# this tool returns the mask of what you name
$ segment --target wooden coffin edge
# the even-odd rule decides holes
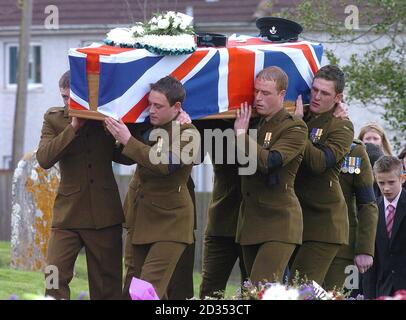
[[[87,110],[69,109],[69,116],[88,119],[95,120],[99,120],[103,121],[107,116],[97,111],[91,110]],[[223,119],[236,119],[236,110],[238,109],[234,109],[225,112],[211,115],[201,118],[195,120],[202,120]],[[294,102],[284,101],[284,106],[287,111],[293,114],[295,110],[295,106]],[[253,110],[252,117],[258,117],[257,111]]]
[[[87,76],[88,85],[89,101],[90,110],[85,110],[73,109],[69,108],[68,112],[69,116],[93,120],[98,120],[103,121],[107,116],[97,111],[98,101],[99,74],[88,73]],[[195,120],[228,119],[236,119],[236,108],[225,112],[211,115],[201,118]],[[293,114],[295,110],[295,101],[284,101],[284,106],[287,110],[289,112]],[[254,109],[253,112],[252,117],[257,117],[258,115]]]

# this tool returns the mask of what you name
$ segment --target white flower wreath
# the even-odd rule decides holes
[[[168,55],[175,55],[193,53],[196,49],[196,45],[195,34],[192,23],[193,17],[184,14],[179,12],[169,11],[163,14],[157,14],[146,23],[137,23],[130,28],[118,28],[111,30],[108,34],[104,42],[110,45],[125,47],[129,47],[144,48],[154,53]]]

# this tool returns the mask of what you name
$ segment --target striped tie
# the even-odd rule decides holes
[[[387,210],[386,222],[386,226],[389,238],[391,238],[393,224],[395,211],[395,207],[393,205],[389,204],[387,207],[386,212]]]

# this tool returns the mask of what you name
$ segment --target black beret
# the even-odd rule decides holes
[[[294,41],[298,40],[298,35],[303,31],[303,27],[299,24],[293,21],[286,19],[275,17],[263,17],[256,20],[256,25],[260,32],[260,37],[266,37],[270,40],[274,42],[281,42]]]

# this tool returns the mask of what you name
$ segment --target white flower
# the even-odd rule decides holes
[[[150,19],[149,24],[157,24],[158,23],[158,19],[156,17],[152,17],[154,18]]]
[[[285,285],[277,284],[272,284],[272,286],[266,289],[262,297],[262,300],[298,300],[299,296],[299,291],[296,289],[289,289],[284,286]]]
[[[137,42],[141,45],[146,45],[165,50],[192,50],[196,48],[195,38],[191,35],[185,34],[175,36],[165,35],[146,35],[142,37],[137,38]]]
[[[136,25],[131,28],[131,33],[134,34],[134,33],[138,35],[143,35],[145,32],[145,30],[143,26],[141,25]]]
[[[176,17],[176,13],[173,11],[169,11],[166,13],[166,17],[169,18],[170,17],[175,18]]]
[[[158,28],[161,29],[167,29],[170,25],[170,23],[168,19],[161,19],[163,20],[159,20],[158,23]]]
[[[150,29],[151,31],[155,31],[158,30],[158,26],[154,24],[152,24],[151,26],[150,24]]]
[[[183,24],[187,26],[191,25],[193,20],[193,17],[179,12],[178,11],[177,16],[181,19],[182,23]]]
[[[133,45],[134,43],[134,38],[130,29],[126,28],[114,28],[116,29],[112,29],[108,34],[107,32],[107,39],[117,44],[126,44]]]
[[[180,24],[180,29],[183,30],[185,30],[186,29],[188,25],[183,22]]]
[[[179,24],[180,25],[182,21],[178,16],[175,16],[173,19],[172,25],[174,29],[178,28]]]

